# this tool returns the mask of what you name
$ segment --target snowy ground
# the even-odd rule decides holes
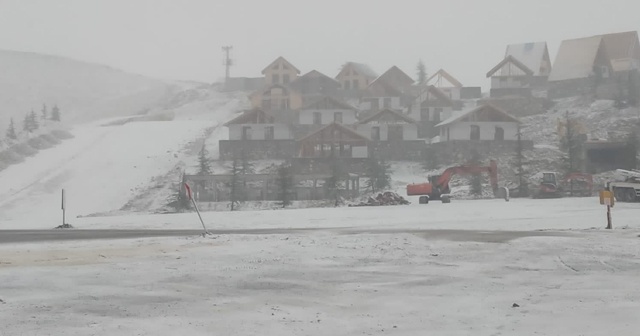
[[[44,150],[20,163],[9,167],[0,173],[0,219],[34,223],[59,218],[61,189],[66,189],[69,218],[97,213],[106,213],[119,210],[126,205],[132,211],[150,210],[161,206],[174,184],[178,182],[182,171],[192,169],[193,160],[204,139],[216,144],[211,150],[217,150],[217,141],[226,136],[226,129],[222,124],[230,119],[244,107],[246,98],[240,95],[236,96],[218,93],[209,89],[201,89],[202,93],[191,100],[182,101],[178,106],[151,111],[146,120],[117,124],[112,122],[129,118],[106,120],[75,126],[71,131],[75,137],[53,148]],[[165,121],[152,121],[154,116],[171,117]],[[0,222],[0,229],[4,228]]]
[[[619,204],[614,208],[614,231],[603,231],[604,209],[592,199],[463,201],[394,207],[320,209],[205,213],[205,218],[210,228],[321,228],[313,231],[290,233],[183,238],[0,245],[0,324],[4,335],[390,335],[634,335],[640,326],[636,313],[640,310],[640,286],[636,278],[640,272],[640,223],[636,221],[637,205]],[[198,228],[195,214],[78,219],[74,224],[84,228],[127,227]],[[441,234],[415,231],[437,228],[471,230]],[[502,230],[501,239],[495,239],[491,230]],[[509,234],[506,230],[521,230],[521,235]]]

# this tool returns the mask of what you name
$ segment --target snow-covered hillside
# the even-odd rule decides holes
[[[161,81],[123,72],[103,65],[87,63],[66,58],[33,53],[0,50],[0,122],[0,130],[4,132],[11,116],[19,123],[26,113],[32,110],[39,112],[44,104],[50,107],[56,103],[60,108],[65,121],[88,121],[106,117],[137,113],[155,105],[174,89],[174,85]]]
[[[126,205],[131,210],[160,206],[164,202],[173,182],[177,182],[182,171],[189,168],[205,137],[212,143],[226,135],[226,129],[222,125],[246,105],[246,97],[241,94],[233,95],[221,94],[206,86],[187,90],[191,97],[169,108],[158,107],[153,109],[143,118],[114,118],[75,126],[71,131],[75,137],[25,160],[22,164],[11,166],[0,173],[0,220],[39,221],[47,227],[60,222],[60,195],[62,187],[67,191],[68,213],[70,217],[117,211]]]

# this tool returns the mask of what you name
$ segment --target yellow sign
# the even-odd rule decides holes
[[[599,194],[600,198],[600,204],[609,206],[613,207],[615,202],[615,200],[612,192],[610,191],[604,190],[599,192],[601,193]]]

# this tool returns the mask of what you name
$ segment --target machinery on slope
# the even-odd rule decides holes
[[[617,169],[615,172],[615,181],[608,182],[606,187],[609,191],[613,192],[614,196],[618,202],[636,202],[640,201],[640,171],[628,171],[630,170]]]
[[[441,175],[429,176],[429,182],[417,184],[411,184],[407,186],[407,196],[419,196],[419,204],[426,204],[431,200],[440,200],[444,203],[450,203],[451,200],[449,182],[454,175],[473,175],[487,173],[489,176],[494,195],[498,194],[497,164],[495,160],[491,160],[489,166],[465,165],[447,168]]]
[[[561,178],[559,173],[555,172],[540,172],[531,177],[531,183],[529,189],[533,198],[558,198],[563,197],[567,193],[578,196],[591,196],[593,191],[593,178],[591,174],[575,172]]]

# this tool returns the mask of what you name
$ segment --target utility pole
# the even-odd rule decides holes
[[[223,64],[225,67],[225,84],[228,84],[230,76],[230,69],[234,64],[233,60],[231,58],[230,53],[233,48],[233,46],[223,46],[222,49],[224,56],[223,60]]]

